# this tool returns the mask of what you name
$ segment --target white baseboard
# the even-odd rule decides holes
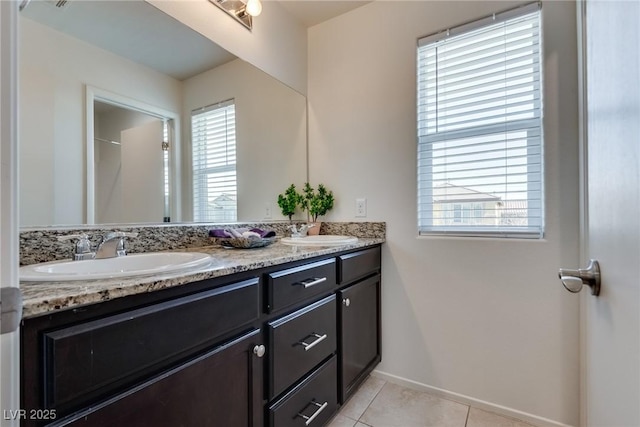
[[[382,379],[391,383],[403,386],[414,390],[427,392],[434,395],[468,405],[472,407],[487,411],[526,422],[538,427],[572,427],[572,426],[542,417],[503,406],[495,404],[464,395],[410,380],[408,379],[377,370],[374,370],[371,375]]]

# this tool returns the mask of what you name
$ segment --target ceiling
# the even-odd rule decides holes
[[[20,14],[26,17],[93,45],[156,70],[179,80],[185,79],[232,60],[236,57],[209,40],[153,6],[143,1],[67,1],[63,7],[56,7],[56,0],[30,1]]]
[[[362,6],[372,1],[352,0],[345,0],[341,1],[329,0],[279,0],[280,4],[296,19],[304,26],[308,28]]]
[[[77,0],[67,1],[63,7],[56,6],[57,0],[32,0],[21,13],[21,15],[96,46],[149,67],[179,80],[183,80],[230,61],[236,57],[196,32],[144,1],[119,1],[107,0],[83,1]],[[370,2],[357,0],[336,1],[328,0],[278,0],[287,11],[305,27],[309,27],[359,7]]]

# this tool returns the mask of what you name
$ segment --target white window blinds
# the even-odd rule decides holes
[[[237,217],[236,147],[235,124],[235,107],[233,99],[218,104],[193,111],[191,127],[192,141],[193,204],[193,211],[194,221],[221,222],[236,221]]]
[[[418,116],[418,225],[420,234],[483,235],[525,237],[543,237],[542,101],[540,27],[540,5],[532,4],[428,37],[419,40],[417,52]]]

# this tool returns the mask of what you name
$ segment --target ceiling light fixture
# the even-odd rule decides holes
[[[243,25],[250,30],[252,29],[252,18],[259,15],[262,10],[262,5],[260,0],[208,0],[217,6]]]
[[[260,0],[248,0],[246,4],[246,13],[254,17],[256,17],[260,15],[262,11],[262,4]]]

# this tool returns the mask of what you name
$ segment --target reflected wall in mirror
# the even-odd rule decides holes
[[[94,100],[93,105],[93,186],[87,185],[88,190],[94,189],[93,203],[87,202],[88,221],[98,223],[159,222],[170,222],[169,161],[168,153],[171,118],[151,114],[104,101]]]
[[[142,0],[124,2],[102,1],[68,2],[65,10],[58,10],[53,2],[33,0],[20,16],[20,77],[19,98],[20,120],[20,221],[22,226],[71,225],[96,222],[161,222],[167,215],[174,221],[191,221],[193,217],[193,185],[191,149],[191,111],[230,99],[235,100],[237,153],[237,221],[283,219],[276,208],[276,196],[292,182],[304,182],[306,178],[306,98],[249,64],[223,51],[219,63],[213,64],[202,60],[220,56],[221,48]],[[171,113],[175,117],[170,126],[174,131],[168,154],[168,190],[162,185],[161,195],[170,195],[160,208],[157,198],[152,212],[141,212],[139,216],[123,215],[125,208],[105,198],[104,183],[96,182],[96,177],[107,170],[99,170],[94,162],[104,160],[108,149],[97,145],[95,138],[116,140],[114,136],[100,134],[102,125],[98,124],[93,135],[89,118],[93,105],[92,91],[102,91]],[[125,157],[143,169],[147,168],[132,154]],[[128,178],[120,170],[121,188],[129,187]],[[188,51],[198,58],[197,64],[182,54]],[[126,204],[121,194],[117,199]]]

